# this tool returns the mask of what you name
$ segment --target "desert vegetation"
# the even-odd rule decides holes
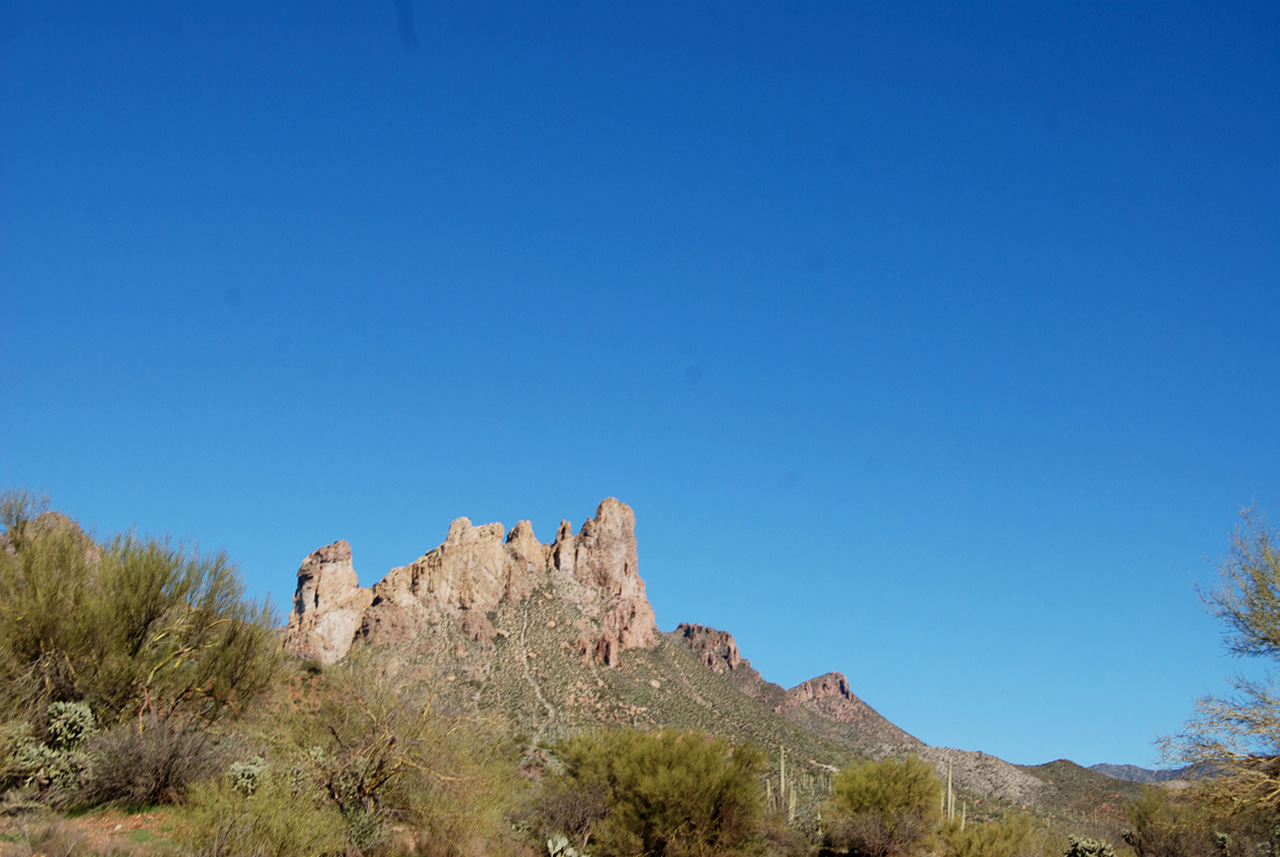
[[[964,792],[932,760],[906,753],[861,757],[776,717],[669,641],[629,654],[627,663],[588,682],[569,656],[544,655],[517,672],[496,657],[486,677],[458,681],[430,657],[397,660],[366,646],[329,665],[282,655],[274,614],[248,597],[228,557],[130,533],[97,541],[30,493],[0,499],[0,809],[0,854],[357,855],[508,855],[562,857],[706,857],[777,854],[813,857],[1274,857],[1280,847],[1280,752],[1275,701],[1269,689],[1240,681],[1238,698],[1204,700],[1185,734],[1168,739],[1170,754],[1207,772],[1188,789],[1135,788],[1108,813],[1095,776],[1066,762],[1041,767],[1057,784],[1050,805],[1016,805]],[[1280,568],[1273,534],[1249,512],[1208,602],[1228,623],[1237,652],[1274,659],[1280,648]],[[579,619],[553,598],[537,597],[520,609],[504,604],[489,618],[502,628],[521,628],[519,643],[530,652],[558,653],[556,633]],[[546,688],[536,707],[513,702],[520,687]],[[602,694],[607,688],[629,701],[623,709]]]

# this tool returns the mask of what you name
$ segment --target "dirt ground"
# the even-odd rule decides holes
[[[178,823],[170,809],[157,809],[133,813],[117,810],[98,811],[69,817],[38,810],[0,815],[0,857],[31,857],[36,854],[51,857],[85,857],[96,854],[145,857],[180,854],[175,832]]]

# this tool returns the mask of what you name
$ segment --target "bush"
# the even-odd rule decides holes
[[[25,721],[13,720],[0,724],[0,793],[23,782],[28,775],[29,771],[22,757],[29,746],[35,744],[34,732],[30,723]]]
[[[928,763],[916,757],[861,761],[837,773],[834,779],[830,813],[833,820],[828,836],[829,844],[866,857],[890,857],[905,853],[923,842],[939,825],[941,818],[941,783]]]
[[[21,719],[53,702],[89,702],[104,726],[145,713],[166,717],[176,714],[211,721],[254,700],[268,686],[280,657],[268,608],[247,600],[235,566],[223,554],[203,555],[163,540],[146,540],[129,533],[97,545],[69,518],[47,510],[47,502],[24,494],[5,493],[0,500],[0,634],[0,703]]]
[[[1046,843],[1046,836],[1037,836],[1030,817],[1023,815],[1016,815],[1003,820],[966,825],[963,830],[953,825],[946,833],[947,853],[952,857],[1030,857],[1042,854]]]
[[[1193,807],[1174,803],[1165,789],[1155,786],[1144,787],[1142,796],[1124,807],[1130,827],[1122,832],[1123,841],[1132,847],[1137,857],[1212,857],[1220,850],[1202,813],[1197,813]]]
[[[193,857],[314,857],[346,854],[345,822],[337,809],[315,792],[301,792],[283,776],[267,775],[260,779],[253,793],[246,796],[230,777],[218,778],[193,788],[186,813],[190,823],[185,832],[185,843]]]
[[[549,783],[541,816],[550,823],[562,822],[583,848],[600,857],[628,855],[663,855],[671,857],[741,853],[758,841],[764,798],[759,779],[764,767],[764,754],[751,745],[734,747],[728,741],[694,732],[645,732],[632,730],[574,737],[556,747],[566,766],[562,781]]]
[[[45,802],[60,806],[68,805],[88,781],[90,773],[90,758],[84,751],[85,741],[97,730],[94,718],[87,705],[80,703],[53,703],[46,712],[45,743],[38,742],[29,723],[8,723],[0,731],[0,786],[22,785],[33,789]]]
[[[139,721],[124,723],[90,740],[89,751],[93,765],[93,775],[82,796],[90,804],[110,803],[127,806],[143,806],[175,802],[181,799],[190,785],[214,775],[223,766],[220,750],[210,731],[199,724],[179,720],[148,717]]]
[[[356,655],[326,669],[319,679],[317,710],[287,724],[300,779],[344,818],[349,841],[360,852],[389,842],[392,822],[418,832],[414,848],[424,854],[449,855],[490,851],[511,834],[503,814],[506,798],[515,784],[510,774],[515,762],[503,754],[503,743],[487,732],[482,723],[442,714],[433,709],[430,689],[412,677],[390,673]]]

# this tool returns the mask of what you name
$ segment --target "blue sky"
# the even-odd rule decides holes
[[[532,523],[544,541],[563,517],[579,526],[611,494],[637,510],[641,571],[663,630],[689,620],[730,630],[764,677],[788,686],[834,668],[887,717],[930,743],[987,751],[1017,762],[1156,762],[1153,737],[1177,730],[1198,695],[1222,689],[1234,669],[1193,587],[1209,584],[1241,507],[1255,502],[1280,522],[1280,402],[1280,8],[1273,3],[411,3],[0,4],[0,486],[36,488],[100,535],[132,526],[228,550],[254,592],[286,605],[299,561],[317,546],[346,537],[366,585],[441,542],[451,519]]]

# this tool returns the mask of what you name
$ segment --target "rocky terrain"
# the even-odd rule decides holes
[[[987,754],[927,746],[877,713],[854,693],[846,676],[834,671],[786,689],[765,680],[743,657],[732,634],[698,624],[681,624],[671,633],[659,633],[639,572],[634,512],[626,504],[609,497],[576,533],[563,521],[551,543],[540,544],[527,520],[506,531],[500,522],[476,526],[466,517],[453,521],[442,544],[368,588],[359,587],[348,543],[339,540],[308,555],[298,570],[296,595],[283,643],[292,654],[330,664],[357,648],[416,668],[422,680],[436,683],[448,703],[488,716],[498,716],[535,743],[605,724],[701,729],[760,744],[774,754],[784,748],[799,786],[819,793],[834,769],[856,757],[915,753],[933,761],[941,773],[950,767],[957,785],[976,797],[1033,805],[1053,790],[1042,778]],[[1112,780],[1085,770],[1102,792]]]

